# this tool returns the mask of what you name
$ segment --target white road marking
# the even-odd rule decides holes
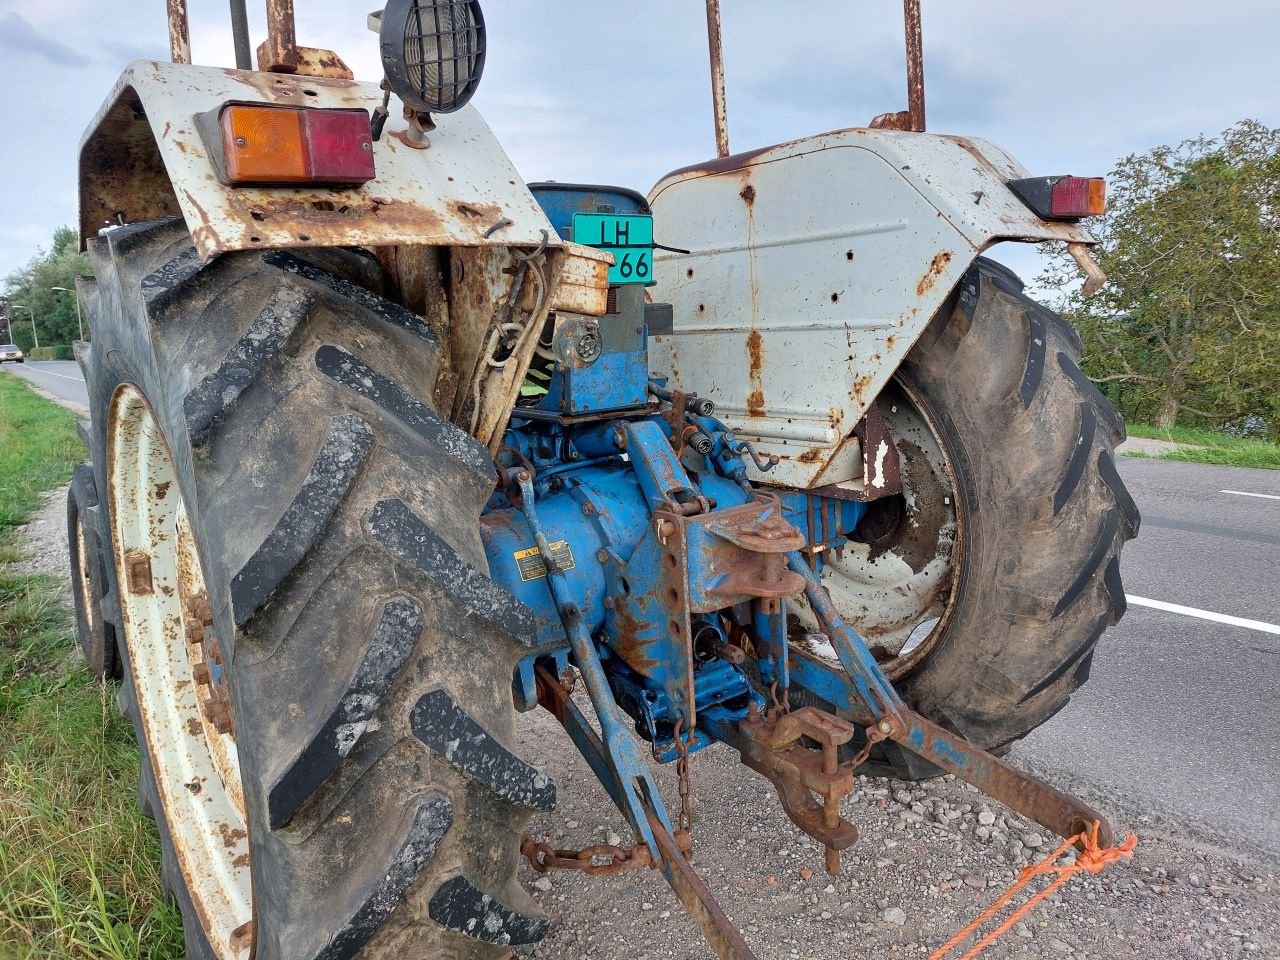
[[[31,372],[35,372],[50,376],[82,383],[85,381],[81,378],[73,377],[51,372],[42,368],[34,367],[30,367]]]
[[[1280,495],[1265,494],[1231,490],[1220,490],[1221,493],[1252,497],[1275,500],[1280,500]]]
[[[1126,595],[1129,603],[1195,618],[1251,629],[1280,636],[1280,625],[1226,615],[1191,607],[1130,595]]]

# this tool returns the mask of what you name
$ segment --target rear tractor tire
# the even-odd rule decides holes
[[[878,404],[901,453],[904,493],[896,504],[885,501],[873,506],[872,543],[856,543],[824,571],[824,580],[845,617],[863,631],[889,676],[912,708],[986,749],[1001,752],[1064,708],[1074,691],[1088,679],[1097,641],[1127,610],[1119,566],[1122,545],[1138,533],[1140,516],[1116,469],[1114,448],[1125,437],[1121,417],[1079,368],[1083,343],[1066,321],[1026,296],[1014,273],[981,257],[913,348]],[[891,743],[875,750],[868,770],[907,779],[936,775],[937,769]]]
[[[531,613],[487,578],[477,519],[496,478],[485,449],[435,414],[429,402],[441,351],[425,321],[380,296],[377,262],[359,251],[234,252],[202,265],[181,220],[123,226],[88,244],[96,280],[82,291],[95,336],[82,358],[91,399],[101,538],[110,548],[108,579],[120,602],[121,705],[136,727],[142,758],[141,800],[154,814],[161,834],[165,880],[183,914],[188,957],[200,960],[344,960],[350,958],[493,960],[541,937],[548,924],[515,879],[521,829],[532,812],[554,806],[555,785],[515,755],[511,673],[535,635]]]

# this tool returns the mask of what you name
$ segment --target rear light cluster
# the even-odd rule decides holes
[[[225,179],[232,184],[360,184],[375,178],[375,167],[369,113],[362,109],[303,109],[255,104],[231,103],[223,106],[218,117]]]
[[[1070,220],[1099,215],[1105,213],[1106,197],[1106,183],[1104,178],[1086,178],[1071,176],[1051,176],[1011,181],[1009,186],[1031,209],[1044,219],[1061,219]]]

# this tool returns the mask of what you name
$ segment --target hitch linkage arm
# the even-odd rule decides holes
[[[789,556],[789,567],[805,579],[805,593],[818,619],[823,625],[848,677],[845,697],[850,711],[864,726],[944,770],[973,785],[1011,809],[1031,819],[1064,838],[1075,836],[1099,823],[1098,842],[1103,848],[1113,845],[1110,827],[1098,811],[972,744],[909,709],[888,681],[860,636],[840,616],[818,576],[798,552]]]
[[[521,490],[523,510],[546,568],[549,588],[567,634],[576,665],[582,676],[601,727],[603,744],[595,735],[579,712],[574,709],[573,719],[582,721],[566,727],[598,777],[648,848],[655,863],[663,856],[649,823],[650,811],[669,833],[671,825],[661,800],[658,785],[651,775],[644,757],[629,729],[631,723],[614,698],[598,653],[584,623],[537,515],[532,475],[521,468],[514,475]],[[646,795],[640,796],[641,786]]]
[[[720,960],[757,960],[740,933],[724,913],[688,860],[688,837],[675,835],[656,783],[636,740],[629,734],[629,720],[615,701],[598,653],[573,601],[571,592],[537,516],[532,476],[523,468],[514,474],[521,491],[524,513],[547,571],[548,584],[604,736],[598,735],[565,691],[547,690],[549,706],[612,799],[626,817],[675,892]]]

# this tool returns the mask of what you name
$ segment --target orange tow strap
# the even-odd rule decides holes
[[[1132,857],[1138,838],[1129,833],[1123,843],[1103,849],[1098,844],[1099,824],[1096,820],[1090,829],[1064,841],[1052,854],[1041,862],[1023,869],[1018,879],[983,913],[934,952],[928,960],[941,960],[1004,909],[1013,898],[1038,874],[1055,874],[1055,878],[1045,889],[1035,894],[992,931],[984,936],[963,954],[960,960],[972,960],[1078,872],[1098,874],[1108,865],[1118,860]],[[1078,842],[1083,848],[1073,863],[1057,864],[1057,860]]]

